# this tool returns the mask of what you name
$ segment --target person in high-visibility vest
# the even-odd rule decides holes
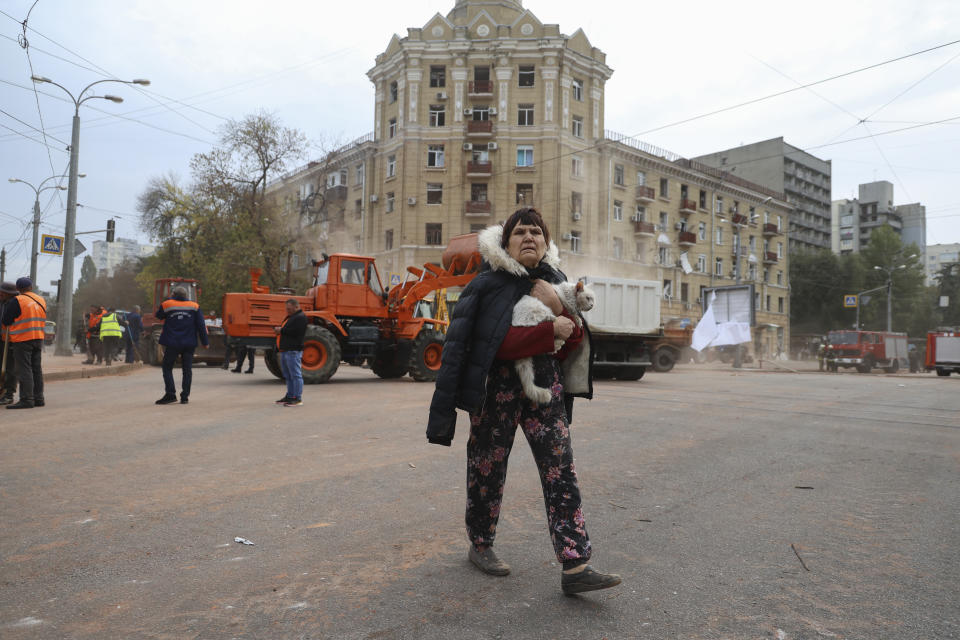
[[[177,399],[172,370],[177,358],[181,358],[182,366],[182,378],[180,403],[187,405],[192,383],[192,364],[194,352],[198,344],[198,337],[204,348],[209,349],[209,340],[203,316],[196,301],[187,300],[187,290],[182,287],[175,287],[172,293],[172,298],[164,301],[156,311],[155,317],[165,322],[158,342],[165,347],[162,363],[162,371],[166,394],[155,403],[160,405],[174,403]]]
[[[88,349],[88,359],[82,364],[94,364],[95,358],[98,365],[103,362],[103,354],[102,343],[99,337],[99,326],[104,310],[99,305],[91,305],[88,314],[85,314],[87,321],[87,329],[86,334]]]
[[[15,282],[19,294],[4,306],[2,324],[9,332],[9,338],[14,355],[18,380],[20,385],[20,398],[18,402],[7,406],[6,409],[22,409],[45,406],[41,360],[47,304],[43,298],[32,291],[33,284],[30,278],[22,277]]]
[[[116,314],[115,310],[111,308],[101,317],[100,322],[99,338],[103,345],[105,365],[109,367],[119,351],[120,340],[123,335],[122,329]]]
[[[13,351],[6,343],[6,348],[0,343],[0,353],[5,353],[6,359],[2,384],[0,391],[0,405],[14,404],[17,384]],[[15,285],[10,282],[2,282],[0,286],[0,318],[2,318],[2,310],[10,300],[14,299],[19,293]],[[5,343],[8,339],[8,330],[4,328],[0,337],[0,341]]]

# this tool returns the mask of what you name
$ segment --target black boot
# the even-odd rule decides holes
[[[170,404],[177,402],[177,398],[175,394],[165,394],[161,399],[157,400],[155,404],[160,405]]]
[[[9,405],[5,408],[10,409],[19,409],[34,408],[34,404],[32,400],[21,399],[21,400],[14,404]]]

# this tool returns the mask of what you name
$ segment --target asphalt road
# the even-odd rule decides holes
[[[377,379],[367,370],[344,366],[329,384],[307,387],[302,408],[282,408],[271,403],[284,392],[259,361],[253,377],[198,367],[190,406],[152,404],[163,393],[158,369],[146,369],[124,376],[50,383],[44,408],[0,414],[0,638],[25,638],[296,638],[397,639],[630,638],[935,639],[960,637],[960,381],[954,377],[841,374],[740,373],[684,368],[631,383],[600,382],[594,402],[577,401],[573,438],[596,567],[622,573],[624,582],[616,589],[570,598],[559,592],[559,571],[550,549],[538,480],[525,443],[517,438],[496,547],[514,571],[506,579],[484,576],[467,564],[464,528],[464,420],[451,449],[425,443],[424,427],[432,385]],[[234,543],[238,535],[256,545]]]

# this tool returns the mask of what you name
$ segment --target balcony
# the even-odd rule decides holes
[[[678,235],[678,245],[683,246],[689,247],[696,244],[697,238],[695,233],[687,231],[680,231]]]
[[[641,221],[635,221],[635,235],[647,237],[653,237],[656,232],[655,224]]]
[[[490,81],[472,81],[468,83],[468,95],[473,96],[491,96],[493,93],[494,82]]]
[[[465,214],[468,216],[486,217],[492,213],[492,202],[488,200],[472,200],[465,202]]]
[[[775,236],[780,234],[781,232],[777,225],[772,223],[765,223],[763,226],[763,236]]]
[[[466,173],[468,177],[489,177],[492,173],[492,163],[488,162],[478,162],[468,161]]]
[[[763,260],[764,264],[776,264],[778,261],[778,256],[776,252],[766,251],[764,254],[764,258]]]
[[[636,199],[641,202],[646,203],[650,203],[654,201],[656,197],[655,194],[655,190],[651,187],[641,185],[636,187]]]
[[[467,134],[470,136],[491,136],[493,129],[493,122],[489,120],[471,120],[467,122]]]
[[[731,217],[731,222],[735,225],[740,225],[742,226],[747,224],[748,220],[747,216],[738,213],[734,213]]]
[[[679,213],[682,214],[688,215],[696,212],[697,208],[697,203],[694,201],[686,198],[682,198],[680,204]]]

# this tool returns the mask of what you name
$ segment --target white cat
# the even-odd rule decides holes
[[[562,304],[570,313],[578,327],[582,325],[579,311],[589,311],[595,305],[595,294],[581,282],[574,283],[564,282],[553,286]],[[532,296],[526,295],[517,302],[513,310],[512,326],[535,326],[545,321],[553,321],[557,318],[544,303]],[[515,366],[524,393],[536,406],[550,402],[551,397],[551,389],[536,386],[534,379],[534,369],[531,357],[515,360]],[[558,351],[563,345],[564,341],[555,337],[554,352]]]

